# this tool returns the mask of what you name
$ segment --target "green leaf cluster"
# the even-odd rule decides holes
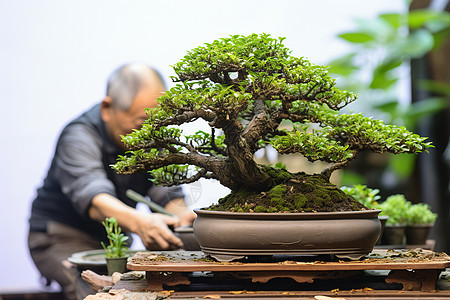
[[[266,34],[254,34],[247,36],[235,35],[217,40],[191,50],[181,61],[173,66],[177,76],[171,78],[176,82],[182,82],[161,99],[167,107],[178,109],[180,104],[195,109],[205,106],[227,107],[231,105],[244,108],[257,98],[263,98],[266,100],[305,99],[329,102],[330,106],[335,107],[342,105],[343,100],[348,101],[347,97],[342,97],[341,91],[334,87],[335,82],[328,74],[327,67],[311,64],[307,59],[290,56],[290,51],[282,44],[283,38],[273,38]]]
[[[183,165],[173,164],[149,171],[151,175],[151,181],[158,185],[172,186],[177,183],[187,179],[189,174],[189,165]]]
[[[167,153],[167,150],[162,152],[157,149],[150,149],[147,151],[145,148],[133,151],[129,151],[124,155],[118,155],[117,160],[115,164],[111,165],[112,168],[118,172],[126,174],[133,173],[133,172],[146,170],[146,164],[159,161],[158,159],[161,155],[161,153]]]
[[[335,59],[329,63],[331,73],[340,75],[340,86],[345,89],[358,91],[362,97],[368,100],[361,103],[367,103],[367,110],[377,109],[387,114],[389,123],[404,125],[412,131],[421,117],[435,113],[448,105],[443,99],[428,99],[422,103],[414,103],[407,105],[400,104],[395,93],[398,81],[400,67],[409,64],[410,60],[422,57],[426,54],[439,48],[450,35],[450,13],[444,11],[440,12],[429,9],[421,9],[405,12],[380,14],[376,19],[360,19],[355,21],[357,27],[354,31],[340,34],[339,37],[350,43],[353,49],[351,52]],[[416,105],[429,107],[425,111]],[[364,76],[363,72],[369,71],[369,76]]]
[[[408,220],[408,224],[434,224],[436,220],[438,215],[435,213],[431,211],[430,206],[424,203],[418,203],[410,206],[406,212],[406,215]]]
[[[378,195],[380,191],[379,189],[373,189],[366,186],[366,185],[357,184],[350,187],[351,186],[342,186],[341,189],[342,190],[347,194],[351,196],[356,200],[361,203],[365,206],[370,209],[373,209],[378,207],[378,201],[382,198]]]
[[[161,126],[157,127],[153,124],[146,122],[142,126],[140,130],[135,130],[131,133],[125,136],[121,136],[123,142],[128,148],[133,149],[139,149],[151,147],[155,148],[163,146],[169,145],[180,138],[182,131],[180,128]]]
[[[219,135],[214,137],[210,134],[201,130],[191,135],[185,135],[186,143],[188,143],[203,153],[212,153],[216,155],[223,155],[226,151],[226,144],[224,143],[225,135]]]
[[[360,101],[355,102],[348,107],[353,110],[362,111],[377,118],[382,118],[388,123],[404,126],[409,130],[415,130],[419,121],[443,110],[449,105],[448,100],[450,85],[439,82],[422,80],[417,88],[425,93],[432,92],[436,95],[413,103],[405,103],[398,98],[399,78],[403,77],[402,71],[409,65],[411,60],[419,58],[440,48],[450,35],[450,13],[446,11],[437,11],[430,9],[409,10],[399,13],[383,13],[372,19],[359,19],[355,21],[355,30],[343,33],[338,36],[350,44],[350,49],[348,53],[329,62],[331,74],[339,77],[338,86],[344,89],[358,92]],[[387,167],[399,178],[403,178],[412,173],[415,160],[409,157],[391,156]]]
[[[283,38],[273,39],[267,34],[253,34],[248,36],[234,35],[227,38],[216,40],[211,43],[207,43],[188,52],[181,61],[172,67],[181,81],[187,81],[191,79],[206,78],[213,74],[221,73],[224,70],[230,73],[245,69],[249,71],[258,72],[264,71],[268,74],[281,70],[283,66],[278,61],[286,61],[290,58],[288,49],[282,44]]]
[[[354,156],[348,146],[342,146],[336,141],[330,139],[325,136],[323,132],[317,131],[311,132],[307,132],[307,126],[296,126],[294,131],[290,132],[285,132],[286,135],[276,136],[271,140],[271,144],[280,154],[296,153],[300,153],[310,161],[314,162],[320,160],[330,162],[337,162],[349,160]]]
[[[106,231],[107,237],[109,241],[109,245],[105,245],[102,241],[101,244],[104,249],[106,253],[106,257],[111,258],[123,257],[128,255],[128,247],[126,246],[126,242],[129,237],[122,233],[117,221],[114,217],[106,218],[102,223]]]
[[[405,225],[424,224],[433,224],[439,215],[431,211],[430,206],[424,203],[420,203],[414,204],[407,200],[403,194],[398,194],[387,197],[385,201],[379,204],[376,208],[382,209],[381,215],[386,215],[390,217],[386,220],[386,224],[395,225],[401,224]]]
[[[386,198],[386,200],[378,205],[378,208],[382,210],[381,215],[386,215],[389,217],[386,221],[386,224],[391,225],[407,225],[408,221],[407,212],[412,204],[407,200],[403,194],[398,194],[396,195],[392,195]]]
[[[382,54],[381,58],[375,66],[371,84],[371,88],[385,88],[397,83],[393,75],[387,73],[397,68],[405,60],[421,57],[427,53],[441,46],[450,33],[450,14],[445,11],[441,12],[428,9],[415,10],[399,13],[388,13],[380,14],[376,19],[360,19],[356,20],[357,30],[340,34],[340,38],[354,45],[357,51],[351,53],[337,59],[332,62],[332,72],[347,75],[358,68],[357,62],[358,50],[364,55],[368,53],[375,53]]]
[[[382,211],[379,215],[384,215],[389,217],[386,222],[390,225],[433,224],[436,220],[438,215],[431,211],[429,204],[421,203],[413,204],[405,198],[403,194],[392,195],[386,198],[385,202],[380,202],[381,197],[378,195],[380,191],[379,189],[373,189],[361,184],[356,184],[350,187],[348,186],[342,186],[341,189],[347,194],[351,196],[368,208],[373,209],[381,209]]]
[[[271,145],[278,151],[283,154],[288,153],[300,153],[311,161],[320,160],[330,162],[342,162],[352,160],[358,150],[367,149],[380,153],[389,152],[396,154],[401,153],[419,153],[432,146],[430,142],[425,142],[426,138],[422,137],[409,131],[405,127],[392,125],[386,125],[383,121],[363,116],[362,114],[338,114],[329,109],[320,107],[318,104],[297,101],[294,105],[292,110],[301,115],[305,115],[313,122],[319,124],[320,128],[316,129],[311,132],[307,132],[308,126],[294,126],[294,130],[290,132],[284,132],[284,135],[276,136],[271,139]]]

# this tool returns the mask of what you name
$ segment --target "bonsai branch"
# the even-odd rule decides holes
[[[212,110],[196,109],[191,111],[185,110],[179,110],[175,115],[164,120],[161,120],[157,122],[159,126],[178,125],[191,122],[201,118],[205,120],[210,122],[214,120],[217,116]]]
[[[215,142],[215,128],[211,128],[211,144],[212,150],[216,151],[219,155],[220,154],[224,156],[227,156],[227,151],[225,149],[221,148],[218,147]]]
[[[183,184],[187,184],[198,181],[198,180],[202,178],[209,179],[218,179],[213,173],[209,172],[205,169],[200,169],[196,174],[189,177],[179,178],[178,176],[177,180],[167,180],[163,182],[165,186],[171,186]],[[173,179],[176,176],[172,176]],[[173,174],[171,175],[175,175],[177,174]]]
[[[324,170],[322,170],[321,174],[325,176],[326,176],[329,180],[333,172],[339,169],[341,169],[347,166],[351,160],[355,158],[357,154],[357,151],[354,151],[353,157],[344,161],[334,163],[330,163]]]

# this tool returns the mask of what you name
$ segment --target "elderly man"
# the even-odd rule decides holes
[[[63,130],[59,138],[51,165],[42,187],[38,189],[37,196],[32,205],[30,221],[29,246],[31,255],[38,269],[47,280],[56,280],[62,287],[68,299],[75,299],[74,287],[61,262],[69,257],[72,253],[100,248],[100,241],[105,241],[106,233],[100,222],[107,217],[115,217],[122,229],[137,234],[148,249],[175,249],[183,246],[181,240],[173,234],[168,225],[178,226],[191,224],[196,215],[187,208],[180,188],[167,188],[153,186],[146,173],[131,175],[118,175],[110,167],[116,160],[117,154],[123,154],[125,150],[120,135],[128,134],[134,129],[138,129],[146,118],[145,108],[156,107],[156,100],[164,91],[164,82],[158,73],[153,69],[141,64],[130,64],[120,68],[111,75],[108,81],[106,97],[98,104],[68,124]],[[163,206],[178,217],[172,217],[156,213],[149,214],[135,209],[136,204],[125,196],[127,188],[150,196],[151,200]]]

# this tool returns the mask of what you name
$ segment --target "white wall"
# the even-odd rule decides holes
[[[203,43],[232,34],[244,34],[266,32],[276,36],[287,36],[285,43],[296,56],[306,56],[313,62],[322,64],[346,50],[344,44],[335,38],[336,33],[352,28],[354,18],[374,17],[379,11],[397,11],[404,8],[404,0],[359,1],[355,0],[330,1],[282,0],[230,0],[226,1],[198,0],[191,1],[177,0],[154,1],[84,0],[73,1],[55,0],[0,0],[0,96],[1,106],[0,127],[2,131],[0,137],[0,200],[3,207],[0,211],[1,240],[0,245],[0,289],[20,289],[39,286],[38,275],[29,259],[26,243],[27,222],[31,201],[46,172],[58,134],[65,123],[104,97],[105,81],[109,73],[118,66],[126,62],[139,61],[150,63],[156,67],[166,76],[171,74],[169,65],[178,61],[186,51]],[[192,205],[208,204],[226,191],[216,185],[202,182],[201,189],[201,199]]]

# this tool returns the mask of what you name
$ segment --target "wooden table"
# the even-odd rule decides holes
[[[413,291],[430,292],[436,290],[436,282],[441,271],[450,267],[450,257],[443,253],[435,253],[431,251],[422,249],[402,250],[384,250],[378,249],[360,261],[342,261],[336,260],[330,261],[316,260],[312,257],[294,257],[288,256],[261,257],[235,262],[218,262],[208,258],[203,252],[174,251],[158,252],[138,252],[129,261],[127,266],[129,270],[140,271],[145,271],[146,275],[147,289],[153,291],[163,291],[163,286],[172,287],[179,285],[191,285],[191,279],[186,275],[195,272],[210,272],[219,279],[227,277],[233,277],[237,279],[249,279],[253,282],[266,283],[273,278],[290,278],[299,283],[311,283],[322,280],[351,278],[355,276],[360,276],[362,272],[372,270],[378,271],[382,270],[389,271],[384,282],[402,284],[402,291]]]

